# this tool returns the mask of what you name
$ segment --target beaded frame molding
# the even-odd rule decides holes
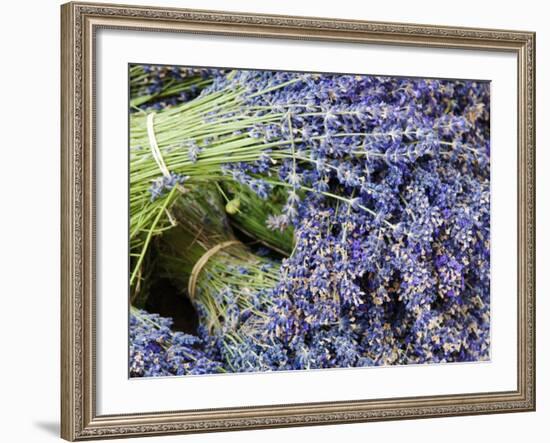
[[[251,429],[496,413],[535,411],[535,34],[531,32],[372,22],[319,18],[261,15],[257,14],[82,3],[68,3],[61,6],[61,50],[62,102],[61,110],[62,168],[61,319],[61,437],[71,441],[101,438]],[[95,221],[94,118],[95,114],[94,33],[101,28],[165,32],[178,32],[342,42],[370,43],[437,48],[455,48],[511,52],[517,55],[518,83],[518,176],[518,276],[517,299],[518,306],[517,387],[515,391],[434,396],[216,409],[158,412],[101,416],[96,414],[95,363]]]

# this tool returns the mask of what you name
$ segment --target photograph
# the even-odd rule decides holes
[[[214,375],[250,372],[314,370],[406,365],[488,363],[491,358],[491,80],[407,77],[375,73],[307,72],[237,68],[128,63],[129,248],[128,374],[129,378]]]

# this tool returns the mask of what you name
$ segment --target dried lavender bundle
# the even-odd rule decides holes
[[[197,311],[199,320],[199,336],[205,341],[209,341],[228,370],[237,370],[234,355],[240,351],[234,349],[247,340],[247,336],[257,329],[264,329],[268,310],[271,305],[270,290],[277,283],[279,263],[269,258],[256,255],[235,237],[227,220],[221,196],[215,187],[204,186],[200,188],[190,188],[190,192],[179,197],[171,209],[171,215],[177,223],[175,227],[162,236],[159,247],[160,253],[158,265],[164,275],[177,283],[182,294],[186,293]]]
[[[158,110],[186,102],[196,97],[204,88],[212,83],[212,77],[224,71],[201,68],[187,68],[174,66],[146,65],[131,65],[129,69],[130,95],[130,106],[133,111],[140,110]]]
[[[221,363],[214,360],[208,355],[203,342],[199,337],[181,332],[173,332],[171,329],[173,322],[170,318],[166,318],[132,307],[130,311],[129,334],[130,349],[129,356],[129,369],[130,377],[141,377],[183,375],[196,375],[208,373],[225,373]]]

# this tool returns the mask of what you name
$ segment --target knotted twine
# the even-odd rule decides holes
[[[147,131],[149,142],[150,147],[152,155],[160,170],[164,177],[168,179],[172,179],[172,175],[167,167],[157,142],[154,127],[154,119],[156,114],[154,112],[147,115]],[[188,191],[181,184],[176,182],[175,186],[182,194]]]
[[[188,292],[190,300],[194,300],[197,282],[200,273],[210,258],[220,251],[226,248],[237,244],[241,244],[241,242],[237,240],[230,240],[218,244],[213,247],[205,252],[194,265],[190,275],[190,278],[188,284]]]

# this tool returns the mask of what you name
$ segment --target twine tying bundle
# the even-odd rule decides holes
[[[155,113],[152,113],[147,116],[147,130],[149,141],[150,146],[153,157],[162,173],[167,178],[171,177],[170,171],[168,169],[165,163],[159,148],[156,138],[154,128],[154,123]]]
[[[199,275],[203,268],[206,264],[210,258],[220,251],[226,248],[237,244],[241,244],[241,242],[237,240],[231,240],[229,241],[223,242],[216,245],[210,249],[205,252],[195,264],[191,272],[188,284],[188,294],[190,299],[194,300],[195,296],[196,286]]]
[[[147,131],[151,153],[161,172],[165,177],[169,179],[172,177],[171,173],[167,167],[158,145],[156,138],[154,127],[154,124],[155,112],[148,114],[147,119]],[[179,191],[183,193],[188,191],[180,184],[176,182],[176,187]]]

